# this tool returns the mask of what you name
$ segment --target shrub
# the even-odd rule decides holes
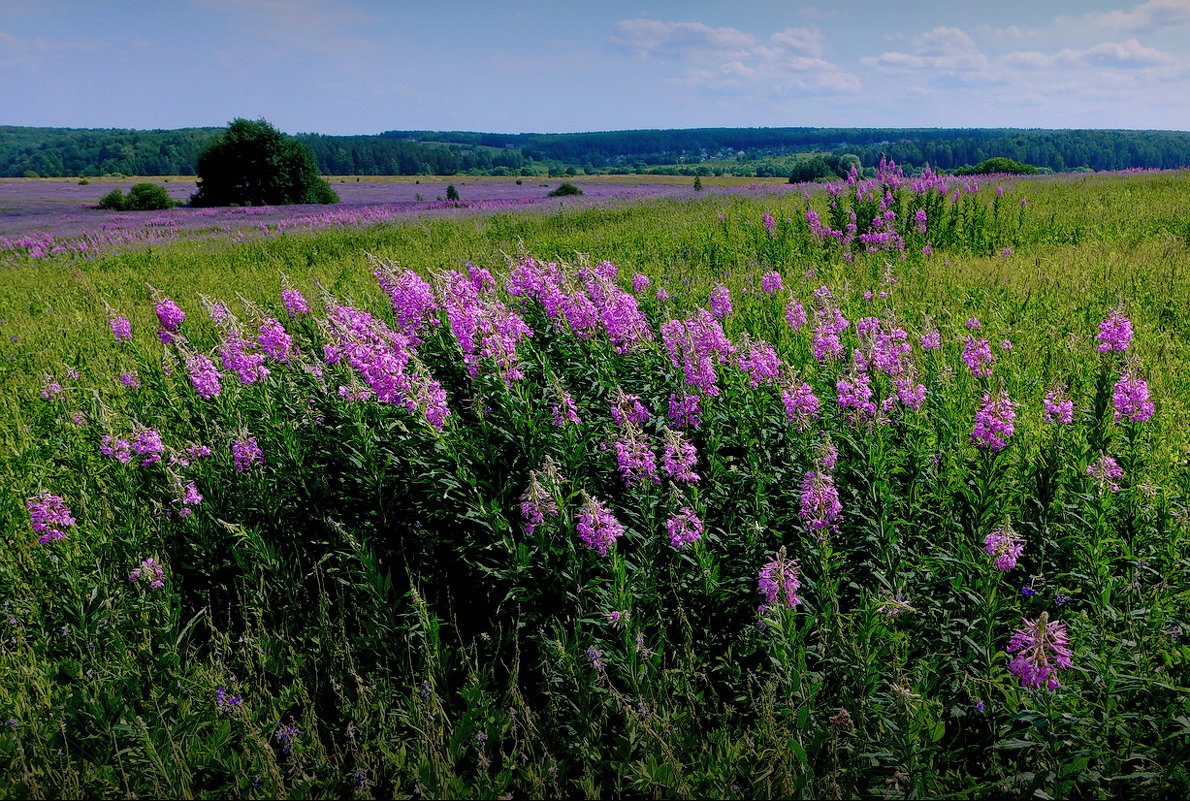
[[[1038,168],[1030,164],[1020,162],[1010,158],[1002,157],[992,157],[972,166],[966,166],[955,170],[955,175],[994,174],[1004,173],[1032,175],[1038,173]]]
[[[127,209],[127,201],[124,195],[120,189],[117,188],[112,190],[99,199],[97,206],[100,209],[121,211]]]
[[[551,197],[583,195],[583,191],[576,186],[570,183],[563,183],[547,194]]]
[[[456,201],[460,200],[459,194],[455,186],[452,184],[447,186],[446,193],[446,199],[449,201]]]
[[[153,184],[145,183],[139,183],[130,188],[125,201],[125,208],[129,210],[162,210],[171,208],[176,204],[164,188]]]
[[[265,120],[250,121],[242,118],[231,121],[227,131],[209,142],[200,154],[197,161],[198,191],[191,197],[191,205],[202,207],[240,205],[328,204],[338,202],[338,196],[320,174],[313,154],[308,146],[280,132]]]

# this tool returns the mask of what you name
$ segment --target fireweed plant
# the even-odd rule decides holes
[[[739,220],[704,219],[691,235],[720,260],[727,242],[747,255],[728,270],[598,256],[495,255],[414,269],[390,257],[357,255],[358,282],[300,280],[292,263],[262,292],[206,288],[208,298],[146,288],[137,303],[115,298],[96,315],[91,359],[65,352],[24,383],[10,415],[31,433],[5,486],[0,657],[0,787],[6,795],[303,796],[1056,797],[1175,797],[1188,787],[1183,755],[1189,747],[1187,444],[1172,417],[1186,395],[1166,379],[1158,353],[1187,353],[1141,304],[1079,305],[1068,339],[1034,329],[1058,301],[938,287],[944,253],[995,270],[1027,217],[1019,198],[928,174],[912,179],[884,164],[877,177],[828,187],[825,211],[755,202]]]

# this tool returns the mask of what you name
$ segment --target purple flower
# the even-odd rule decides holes
[[[717,362],[721,364],[736,351],[718,323],[711,314],[704,309],[699,309],[695,316],[685,321],[671,319],[661,326],[662,339],[672,366],[683,371],[686,384],[697,389],[704,395],[711,396],[719,394],[715,367]]]
[[[1124,477],[1124,472],[1114,458],[1102,454],[1097,460],[1087,467],[1086,473],[1094,479],[1102,491],[1116,492],[1121,488],[1114,480]]]
[[[116,459],[124,464],[128,464],[132,459],[132,447],[130,442],[126,440],[115,438],[109,435],[106,435],[102,438],[99,450],[105,456]]]
[[[979,320],[975,317],[971,317],[966,321],[965,325],[968,330],[978,330],[981,328],[981,324]]]
[[[133,582],[142,581],[149,584],[151,589],[156,590],[163,589],[165,582],[165,574],[164,567],[152,557],[148,557],[141,562],[139,566],[132,571],[129,576],[129,581]]]
[[[225,687],[221,686],[215,690],[217,709],[221,711],[226,711],[233,707],[240,705],[243,699],[237,695],[229,695]]]
[[[703,523],[695,513],[687,507],[682,507],[676,515],[668,520],[666,525],[671,545],[676,549],[681,550],[691,544],[700,540],[703,532]]]
[[[898,400],[906,409],[919,410],[925,402],[927,391],[925,386],[914,381],[909,377],[898,377],[893,381]]]
[[[776,271],[771,271],[763,274],[761,284],[763,292],[770,297],[780,292],[783,288],[783,278],[781,273]]]
[[[40,535],[37,542],[43,545],[66,537],[64,529],[74,526],[77,522],[60,496],[43,492],[28,499],[25,505],[30,515],[31,530]]]
[[[123,386],[130,388],[140,387],[141,383],[135,371],[126,371],[121,374],[120,380]]]
[[[724,285],[718,285],[711,291],[709,304],[712,315],[721,320],[725,319],[733,313],[733,309],[729,290]]]
[[[298,727],[290,725],[284,725],[278,722],[273,735],[273,739],[277,741],[281,748],[283,754],[288,754],[292,753],[295,742],[302,733]]]
[[[877,406],[872,400],[873,393],[870,383],[870,376],[866,373],[853,371],[850,375],[842,377],[836,383],[838,407],[845,412],[847,419],[856,424],[872,422],[876,418]]]
[[[1016,654],[1009,667],[1011,673],[1017,677],[1022,687],[1030,689],[1041,687],[1043,683],[1051,690],[1055,690],[1061,685],[1056,676],[1058,671],[1072,666],[1072,655],[1065,625],[1059,622],[1049,622],[1047,613],[1043,613],[1036,621],[1023,619],[1021,628],[1014,632],[1006,649],[1008,653]]]
[[[993,398],[989,393],[984,395],[980,409],[976,413],[974,426],[971,436],[972,441],[978,448],[986,448],[997,453],[1008,445],[1008,440],[1015,432],[1014,425],[1015,415],[1014,405],[1005,391]]]
[[[132,336],[130,322],[126,317],[118,315],[110,318],[109,325],[117,343],[123,343],[131,340]]]
[[[788,386],[782,389],[781,395],[788,423],[800,430],[807,430],[810,426],[812,421],[818,418],[820,403],[809,384],[792,379]]]
[[[270,372],[264,365],[265,358],[263,354],[252,352],[252,347],[255,343],[245,339],[238,332],[233,330],[227,336],[220,348],[220,356],[224,371],[235,373],[243,385],[250,385],[265,378]]]
[[[582,543],[602,556],[606,556],[610,546],[623,535],[624,531],[622,526],[603,503],[587,495],[582,509],[577,516],[576,529]]]
[[[1061,424],[1070,424],[1073,419],[1073,401],[1060,389],[1051,389],[1045,396],[1043,400],[1045,422],[1051,422]]]
[[[749,385],[756,388],[762,383],[773,383],[782,373],[782,363],[775,350],[769,343],[763,340],[759,340],[748,344],[746,351],[742,348],[737,354],[735,361],[740,370],[750,376]]]
[[[989,377],[992,372],[988,365],[995,363],[996,359],[992,354],[987,340],[978,340],[968,337],[965,341],[961,358],[974,377]]]
[[[562,427],[569,423],[579,425],[582,421],[578,414],[577,406],[572,395],[562,385],[555,386],[556,402],[550,406],[554,426]]]
[[[662,458],[662,465],[663,469],[673,481],[688,482],[698,482],[701,478],[692,470],[697,460],[697,452],[695,446],[684,437],[681,432],[665,427],[664,432],[665,443]]]
[[[645,275],[641,273],[636,273],[632,279],[633,292],[638,295],[650,287],[652,284],[651,280]]]
[[[431,379],[422,366],[415,373],[409,369],[419,367],[414,360],[415,351],[408,337],[389,328],[366,312],[343,306],[332,306],[325,321],[331,343],[323,346],[326,361],[333,365],[346,361],[364,380],[379,402],[400,405],[411,412],[421,410],[427,422],[441,430],[450,414],[445,402],[447,395],[439,382]],[[465,292],[474,294],[474,287],[459,275]]]
[[[193,512],[192,507],[202,502],[203,497],[199,492],[195,483],[192,481],[183,485],[179,484],[174,487],[176,496],[172,501],[180,505],[179,516],[185,518],[190,516]]]
[[[393,310],[397,317],[398,328],[403,333],[415,337],[422,326],[427,322],[437,325],[440,321],[433,315],[439,308],[429,284],[414,271],[406,269],[402,274],[387,266],[380,266],[373,272],[383,290],[389,296]],[[471,282],[473,289],[476,283]]]
[[[254,466],[264,464],[264,456],[254,437],[250,436],[244,439],[233,442],[231,448],[236,472],[244,472]]]
[[[273,318],[266,318],[258,327],[257,343],[262,351],[270,358],[279,362],[287,361],[293,354],[292,345],[293,341],[291,336],[286,331],[279,321]]]
[[[920,338],[920,343],[923,350],[928,350],[935,349],[941,346],[941,336],[939,331],[933,331],[922,335]]]
[[[187,357],[187,367],[191,383],[197,394],[203,398],[208,398],[218,397],[221,393],[221,387],[220,374],[209,357],[202,354]]]
[[[614,444],[619,470],[626,487],[649,481],[656,483],[661,481],[657,474],[656,457],[643,433],[634,426],[629,426],[622,437],[617,439]]]
[[[773,234],[776,224],[775,219],[771,213],[765,212],[762,219],[764,227],[765,227],[767,232],[771,235]]]
[[[308,313],[310,308],[306,300],[298,290],[288,287],[281,289],[281,298],[289,316],[292,318],[296,316],[300,313]]]
[[[54,400],[65,401],[65,392],[60,382],[52,380],[48,375],[40,392],[41,397],[45,400]]]
[[[1098,337],[1099,343],[1097,350],[1103,354],[1114,351],[1121,352],[1126,351],[1133,337],[1133,330],[1131,321],[1117,311],[1112,314],[1109,318],[1100,324]]]
[[[818,534],[820,538],[824,537],[827,531],[838,531],[842,506],[832,476],[825,472],[809,471],[804,476],[800,486],[800,506],[799,515],[812,531]]]
[[[1020,591],[1021,595],[1027,598],[1035,596],[1038,591],[1027,585],[1022,586]]]
[[[698,395],[690,394],[670,394],[667,413],[674,426],[697,429],[701,424],[700,416],[702,412],[700,399]]]
[[[795,300],[791,300],[787,305],[785,311],[785,317],[788,324],[792,330],[796,332],[807,323],[807,317],[803,305]]]
[[[158,462],[164,452],[164,446],[159,432],[153,429],[143,429],[131,446],[133,451],[137,454],[144,457],[141,464],[145,466]]]
[[[758,575],[758,590],[764,599],[758,610],[761,615],[765,614],[771,606],[779,602],[789,609],[794,608],[802,602],[797,596],[797,592],[800,587],[800,571],[796,561],[787,560],[783,547],[775,559],[762,567]]]
[[[531,471],[529,485],[522,497],[520,508],[524,522],[524,530],[526,534],[532,535],[536,530],[537,526],[544,522],[545,515],[558,516],[559,510],[556,502],[543,484],[541,480],[543,474],[554,474],[552,462],[548,462],[546,468],[541,471]]]
[[[997,569],[1003,571],[1015,568],[1025,545],[1024,539],[1015,531],[1009,523],[1005,522],[988,534],[984,541],[985,546],[984,552],[994,557],[994,564]]]
[[[632,425],[641,426],[648,422],[652,416],[648,409],[642,403],[638,396],[625,393],[617,387],[612,392],[610,411],[611,416],[618,426]]]
[[[170,333],[177,333],[186,316],[173,300],[167,297],[157,299],[155,306],[156,314],[163,330]]]
[[[1156,410],[1150,399],[1149,387],[1145,379],[1128,369],[1113,386],[1114,421],[1144,422],[1150,419]]]
[[[825,286],[814,292],[817,305],[815,312],[816,325],[813,336],[812,345],[814,358],[820,362],[830,359],[840,359],[845,355],[846,351],[838,335],[850,325],[849,321],[843,316],[839,308],[833,305],[829,290]]]
[[[231,315],[230,311],[224,304],[218,303],[210,303],[208,309],[208,313],[211,320],[217,324],[222,323],[228,319]]]

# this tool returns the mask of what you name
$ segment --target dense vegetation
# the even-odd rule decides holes
[[[333,175],[428,174],[560,175],[586,172],[759,175],[789,177],[795,169],[817,178],[848,171],[823,172],[813,158],[858,158],[864,167],[874,168],[883,155],[912,168],[956,169],[999,156],[1053,171],[1176,168],[1190,164],[1190,133],[1169,131],[1043,130],[1000,129],[712,128],[708,129],[619,131],[567,134],[511,134],[417,131],[391,131],[373,136],[331,136],[300,133],[297,138],[312,149],[321,172]],[[198,151],[219,129],[184,129],[171,131],[78,130],[0,126],[0,176],[133,174],[140,175],[194,174]]]
[[[232,121],[226,132],[212,139],[200,152],[197,163],[197,191],[189,200],[194,207],[329,204],[338,202],[338,196],[320,174],[312,152],[301,142],[280,132],[265,120],[252,121],[240,118]]]
[[[8,621],[0,647],[0,794],[16,797],[759,797],[1180,798],[1190,792],[1190,470],[1185,416],[1190,409],[1190,175],[1030,179],[985,186],[883,169],[877,177],[806,197],[711,196],[624,208],[437,220],[283,237],[210,250],[192,242],[89,259],[70,255],[8,263],[0,295],[0,535],[0,597]]]
[[[124,211],[160,210],[172,208],[175,204],[164,188],[153,184],[145,183],[138,183],[131,186],[126,196],[118,187],[101,196],[97,204],[98,208],[107,210]]]

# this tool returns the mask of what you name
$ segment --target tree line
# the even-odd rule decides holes
[[[420,131],[387,131],[377,135],[333,136],[310,133],[295,136],[310,148],[323,175],[503,174],[528,175],[591,173],[670,172],[685,174],[789,175],[793,158],[810,154],[837,159],[852,155],[869,168],[886,156],[909,168],[961,169],[998,156],[1053,171],[1183,167],[1190,164],[1190,131],[874,128],[706,128],[692,129],[617,131],[563,134]],[[77,129],[0,126],[0,176],[193,175],[201,148],[225,128],[192,128],[169,130]]]

